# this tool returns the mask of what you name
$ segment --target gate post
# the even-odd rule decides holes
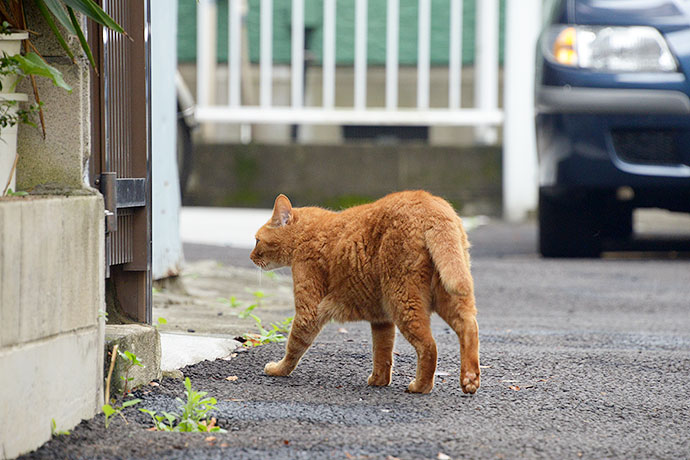
[[[534,119],[534,92],[535,50],[541,23],[541,0],[506,0],[506,19],[504,79],[504,114],[503,165],[503,212],[505,220],[514,221],[525,220],[528,212],[536,208],[537,198],[538,176]]]

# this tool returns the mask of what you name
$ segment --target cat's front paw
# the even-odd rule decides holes
[[[463,392],[467,394],[474,394],[480,386],[480,377],[479,373],[471,372],[464,372],[461,376],[461,387]]]
[[[430,393],[433,388],[434,384],[433,378],[430,383],[425,383],[419,382],[414,378],[408,386],[407,392],[414,393],[419,393],[426,394]]]
[[[265,365],[264,371],[266,375],[273,376],[287,376],[290,372],[285,370],[285,366],[284,366],[279,362],[270,362]]]

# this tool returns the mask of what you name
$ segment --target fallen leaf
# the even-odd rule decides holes
[[[440,460],[450,460],[450,457],[444,453],[440,452],[439,452],[437,456],[437,459]]]
[[[155,387],[159,386],[159,383],[155,382],[154,383],[153,381],[149,383],[149,385]]]
[[[222,443],[221,442],[220,447],[227,447],[230,445],[227,443]]]
[[[238,377],[236,376],[229,376],[224,380],[231,381],[237,381],[238,379]]]
[[[336,331],[339,333],[343,334],[347,334],[349,332],[344,328],[340,328]]]
[[[288,440],[283,440],[283,444],[286,446],[288,446],[290,443],[290,441]]]
[[[156,427],[150,427],[152,428],[149,428],[145,431],[157,431]]]
[[[509,389],[516,391],[520,391],[522,389],[518,386],[516,385],[513,385],[509,386]]]
[[[345,456],[349,459],[353,459],[354,457],[350,454],[348,452],[344,452]]]
[[[205,438],[205,441],[208,442],[212,442],[216,440],[217,438],[214,436],[209,436]]]

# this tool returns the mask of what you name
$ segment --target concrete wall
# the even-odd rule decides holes
[[[51,419],[55,419],[58,429],[69,429],[98,412],[103,402],[102,389],[104,325],[98,310],[105,310],[104,295],[103,199],[98,195],[65,197],[35,197],[0,201],[0,375],[3,379],[0,400],[0,458],[10,458],[38,447],[51,437]]]
[[[408,189],[424,189],[446,198],[464,215],[478,214],[501,215],[501,147],[469,147],[463,148],[431,147],[421,144],[410,143],[397,145],[357,144],[331,146],[315,145],[224,145],[196,145],[193,170],[184,201],[185,205],[271,207],[277,194],[286,193],[296,206],[320,205],[335,209],[376,199],[390,192]]]
[[[46,78],[36,78],[39,95],[44,104],[43,110],[46,124],[46,136],[44,140],[37,116],[35,121],[37,128],[25,125],[20,127],[18,148],[17,183],[17,190],[27,190],[46,184],[72,188],[82,188],[90,154],[91,119],[89,66],[80,49],[76,37],[70,37],[69,42],[79,64],[74,65],[57,43],[42,17],[33,4],[25,4],[28,28],[39,33],[31,37],[32,42],[50,64],[62,72],[65,81],[74,90],[70,93],[55,86]],[[28,77],[18,85],[17,92],[29,93],[29,100],[33,101],[33,90]]]

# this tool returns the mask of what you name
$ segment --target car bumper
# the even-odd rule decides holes
[[[656,188],[690,188],[690,98],[683,92],[672,90],[591,88],[541,85],[536,92],[536,111],[537,141],[540,164],[540,183],[542,187],[562,187],[618,188],[622,186]]]

